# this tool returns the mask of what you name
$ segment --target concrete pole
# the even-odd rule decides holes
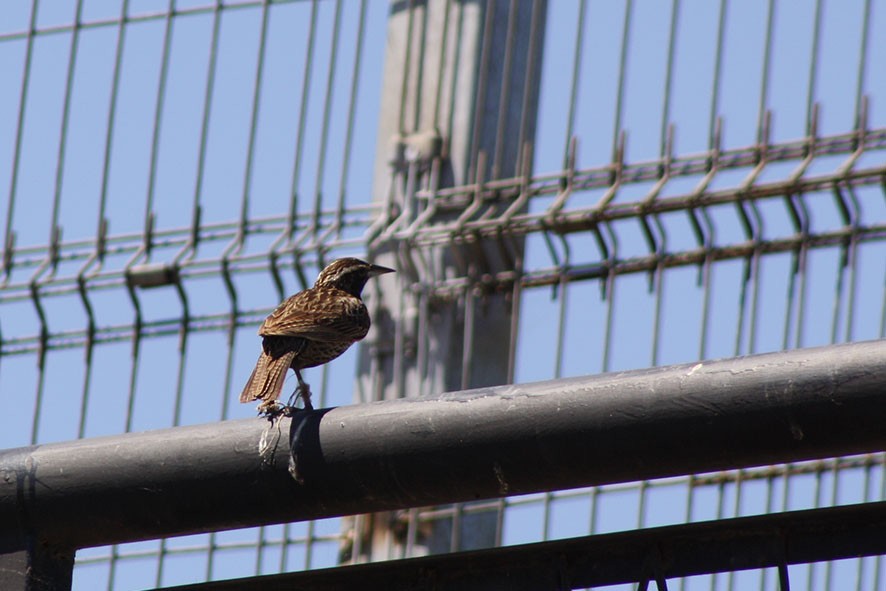
[[[362,347],[359,372],[360,401],[401,398],[409,393],[428,394],[509,383],[513,376],[513,318],[518,312],[512,285],[486,291],[473,289],[442,296],[434,288],[444,277],[479,277],[486,273],[522,267],[523,241],[452,246],[430,250],[412,248],[409,236],[461,215],[465,208],[440,208],[418,225],[410,225],[428,208],[430,199],[417,197],[418,189],[433,190],[519,176],[531,168],[531,145],[534,140],[547,0],[415,0],[391,2],[373,189],[374,200],[385,205],[389,222],[369,247],[375,261],[398,269],[396,276],[383,278],[369,299],[376,328],[367,347]],[[498,510],[462,515],[458,506],[452,516],[424,524],[415,523],[415,512],[398,514],[387,513],[355,518],[355,536],[341,555],[344,560],[367,561],[492,546],[500,538]],[[483,206],[504,210],[510,202]]]

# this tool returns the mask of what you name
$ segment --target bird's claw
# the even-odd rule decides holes
[[[264,418],[273,423],[281,417],[292,418],[299,411],[313,411],[313,406],[309,404],[302,409],[295,406],[290,398],[290,403],[286,404],[282,404],[275,401],[271,404],[265,403],[260,404],[257,408],[257,416]]]
[[[286,416],[287,408],[286,406],[281,404],[275,400],[268,401],[267,400],[261,402],[256,408],[258,416],[265,418],[272,422],[281,416]]]

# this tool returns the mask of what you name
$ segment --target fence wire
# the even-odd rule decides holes
[[[886,337],[886,3],[876,0],[843,3],[709,2],[463,2],[133,0],[10,3],[0,21],[0,211],[4,211],[0,324],[0,448],[251,416],[235,399],[255,360],[257,324],[282,298],[310,284],[322,264],[344,254],[382,253],[395,258],[400,313],[395,327],[380,321],[363,352],[375,361],[357,383],[358,351],[306,374],[323,407],[379,398],[366,384],[393,382],[396,396],[428,394],[445,380],[467,387],[490,340],[506,348],[507,381],[520,382]],[[77,551],[75,589],[139,589],[356,562],[886,499],[883,453],[338,519],[271,526]],[[478,50],[475,67],[494,59],[492,48],[473,44],[503,37],[502,69],[540,76],[536,124],[529,125],[530,100],[516,106],[520,142],[505,142],[510,119],[500,111],[466,121],[458,117],[461,51]],[[793,589],[886,589],[882,556],[789,567]],[[442,153],[387,155],[390,137],[378,137],[380,113],[395,108],[401,136],[434,130],[443,140]],[[768,569],[691,577],[672,583],[679,589],[778,589],[778,572]],[[384,101],[386,41],[393,20],[405,14],[409,21],[404,70],[397,80],[398,105]],[[451,367],[440,368],[433,338],[442,309],[451,311],[464,329]],[[524,61],[513,48],[521,25],[540,41]],[[507,330],[485,335],[491,307],[505,308]],[[471,29],[473,10],[484,12],[486,36]],[[384,295],[373,285],[365,299],[379,313]],[[384,359],[405,359],[385,375]],[[372,159],[385,162],[388,173],[380,178]]]

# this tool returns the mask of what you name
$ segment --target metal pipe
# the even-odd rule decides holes
[[[287,471],[289,419],[281,420],[282,432],[274,463],[263,462],[257,448],[268,421],[250,419],[27,447],[0,452],[0,553],[26,548],[28,540],[73,548],[266,524],[436,504],[884,450],[886,446],[886,340],[881,340],[535,383],[484,388],[429,397],[396,400],[296,413],[291,425],[298,434],[296,449],[303,485],[291,478]]]
[[[886,552],[886,538],[882,534],[886,525],[886,501],[685,524],[463,552],[220,581],[172,587],[167,591],[235,591],[258,588],[264,591],[345,589],[353,587],[358,580],[360,590],[399,589],[446,591],[488,590],[531,591],[542,589],[571,589],[613,585],[737,570],[757,569],[881,554]]]

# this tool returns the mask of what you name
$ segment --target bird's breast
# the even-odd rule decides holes
[[[350,301],[343,302],[342,309],[342,317],[348,320],[342,324],[347,328],[348,335],[355,340],[359,340],[365,337],[371,325],[369,313],[364,303],[358,298],[350,298]]]

